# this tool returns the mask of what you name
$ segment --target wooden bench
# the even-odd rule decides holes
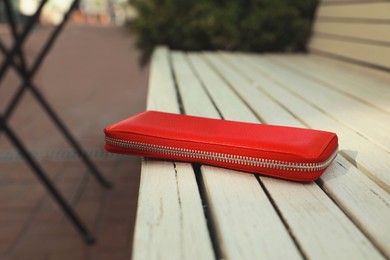
[[[268,54],[264,55],[220,52],[187,53],[160,48],[155,51],[152,59],[147,108],[155,110],[231,120],[322,129],[336,132],[340,139],[340,152],[337,158],[319,181],[307,184],[286,181],[204,165],[199,168],[188,163],[143,159],[133,251],[133,259],[349,259],[375,259],[390,258],[390,77],[390,1],[336,1],[326,0],[318,9],[313,36],[309,44],[310,54]]]

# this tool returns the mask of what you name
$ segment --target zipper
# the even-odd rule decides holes
[[[201,159],[227,163],[244,165],[258,167],[268,168],[281,170],[304,171],[319,171],[327,168],[337,155],[338,151],[337,147],[330,157],[326,161],[318,163],[296,163],[292,162],[251,157],[206,151],[181,148],[151,144],[147,143],[137,142],[107,137],[105,139],[107,144],[117,147],[125,148],[147,152],[160,153],[160,154],[184,157],[184,158]]]

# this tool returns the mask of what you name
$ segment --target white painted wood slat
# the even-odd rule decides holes
[[[390,195],[376,185],[359,172],[346,160],[339,156],[333,164],[321,178],[324,187],[349,215],[381,249],[389,258],[390,254],[390,233],[386,231],[390,229],[390,223],[386,220],[390,218]],[[370,150],[371,146],[358,135],[354,136],[354,132],[344,130],[340,136],[339,127],[335,123],[328,119],[320,111],[314,112],[315,109],[301,100],[294,96],[286,90],[268,81],[260,81],[259,87],[268,94],[280,102],[299,119],[310,126],[337,132],[340,138],[340,148],[343,149],[352,142],[358,150],[348,151],[354,155],[358,154],[358,158],[370,166],[371,170],[376,170],[376,163],[382,164],[389,173],[390,157],[383,153],[374,150]],[[346,150],[341,150],[344,155]],[[368,159],[372,160],[370,163]]]
[[[339,137],[339,141],[341,152],[345,155],[366,174],[380,185],[385,190],[390,193],[390,177],[388,173],[390,170],[390,154],[349,128],[334,119],[315,107],[306,102],[298,96],[290,92],[289,85],[282,84],[278,83],[277,79],[268,79],[259,73],[261,70],[248,66],[246,73],[251,73],[252,80],[257,82],[258,87],[278,100],[286,108],[300,118],[307,126],[328,131],[333,131],[337,133]],[[260,88],[263,86],[269,86],[266,88]],[[270,123],[278,123],[271,120]]]
[[[197,73],[200,77],[202,82],[212,97],[218,108],[222,108],[224,109],[223,113],[220,111],[225,119],[232,120],[247,122],[252,122],[257,123],[258,121],[257,117],[251,112],[249,108],[242,103],[240,99],[236,94],[213,70],[205,61],[199,54],[188,54],[189,58],[191,62],[195,68]]]
[[[389,113],[390,113],[390,80],[385,88],[377,85],[373,81],[371,84],[363,83],[363,84],[359,81],[350,80],[350,76],[346,78],[339,75],[346,75],[348,72],[344,70],[331,71],[324,69],[320,66],[317,66],[316,62],[306,57],[291,55],[292,56],[284,55],[268,55],[267,57],[271,58],[288,67],[292,70],[302,74],[304,76],[316,80],[325,85],[353,97]]]
[[[318,33],[323,33],[334,36],[352,37],[353,38],[372,41],[372,44],[385,43],[390,43],[390,21],[387,23],[361,23],[345,22],[325,21],[317,20],[314,24],[313,32]],[[354,41],[354,39],[350,39],[350,41]]]
[[[326,180],[331,180],[332,186],[324,180],[324,187],[332,191],[332,195],[333,199],[340,203],[349,214],[360,226],[366,232],[370,233],[370,237],[374,237],[374,240],[379,244],[383,251],[390,250],[386,246],[390,238],[387,232],[383,232],[383,228],[379,228],[381,225],[386,231],[387,220],[390,216],[390,195],[381,189],[374,183],[362,174],[357,172],[353,166],[343,158],[339,156],[329,170],[323,176],[332,176]],[[248,88],[255,88],[251,81],[262,78],[256,71],[247,66],[237,57],[230,57],[231,64],[240,64],[236,68],[241,68],[241,73],[247,75],[247,79],[238,75],[234,75],[235,72],[214,57],[209,57],[215,65],[228,80],[237,91],[248,103],[254,111],[261,111],[261,117],[265,119],[267,123],[280,124],[284,124],[283,119],[287,117],[279,117],[280,113],[288,113],[286,112],[270,110],[262,105],[273,102],[268,96],[263,93],[258,92],[257,96],[254,92],[247,93]],[[292,115],[289,121],[290,125],[301,127],[304,126]],[[298,239],[301,235],[301,231],[292,229]],[[270,89],[274,89],[275,87],[270,80],[269,84],[264,84]],[[367,214],[367,210],[374,212],[373,215]],[[293,223],[296,228],[300,223]],[[345,193],[346,188],[351,193]],[[311,245],[306,249],[312,250]],[[285,100],[281,100],[281,104],[284,104]],[[316,248],[316,252],[322,249]],[[338,240],[337,243],[343,243]],[[279,207],[282,212],[283,208]],[[365,206],[362,208],[363,202]],[[312,115],[305,115],[309,117]],[[301,246],[305,249],[304,245]],[[311,244],[307,241],[305,242]]]
[[[325,69],[334,71],[340,69],[346,72],[345,73],[344,78],[350,78],[356,81],[361,81],[369,83],[371,82],[375,82],[376,87],[382,87],[386,88],[389,84],[390,80],[390,74],[385,71],[370,67],[363,66],[359,64],[356,64],[339,60],[324,56],[319,56],[314,54],[302,55],[305,56],[314,62],[318,62],[318,65],[322,64]],[[343,74],[339,75],[343,77]]]
[[[214,253],[207,227],[196,179],[191,164],[183,163],[175,163],[165,161],[144,159],[142,165],[140,189],[133,247],[133,259],[179,259],[214,259]],[[160,48],[155,51],[152,59],[147,108],[157,110],[176,113],[180,113],[168,58],[168,49]]]
[[[188,62],[188,60],[184,54],[180,52],[172,52],[172,63],[174,70],[174,74],[176,78],[177,84],[184,108],[186,114],[190,115],[207,117],[211,118],[215,118],[219,119],[220,116],[209,97],[209,96],[199,81],[193,70]]]
[[[203,209],[200,201],[194,173],[191,165],[186,163],[179,163],[173,164],[172,162],[164,161],[145,160],[142,165],[138,207],[133,252],[133,259],[214,259],[214,256],[203,213]]]
[[[269,178],[266,183],[273,187],[277,187],[277,190],[270,189],[269,192],[273,194],[272,197],[277,203],[282,215],[286,216],[286,220],[292,230],[295,230],[294,235],[304,248],[306,255],[309,259],[384,259],[382,255],[377,251],[363,234],[355,229],[356,228],[347,217],[340,215],[339,211],[332,200],[323,193],[318,192],[318,186],[314,183],[306,184],[294,183],[290,183],[280,180]],[[315,228],[315,233],[312,229]]]
[[[360,232],[356,227],[315,183],[303,184],[262,177],[258,178],[268,193],[264,192],[255,175],[208,166],[201,166],[201,177],[215,230],[218,246],[224,259],[256,259],[301,258],[299,252],[280,219],[282,217],[306,257],[318,259],[360,259],[378,259],[383,258],[367,239],[368,236],[384,254],[390,258],[388,227],[387,220],[390,216],[390,195],[369,179],[340,155],[320,180],[322,187],[364,233]],[[252,122],[263,120],[268,123],[313,126],[332,127],[338,125],[344,139],[359,151],[365,151],[368,156],[357,154],[356,163],[367,174],[385,170],[388,165],[375,166],[375,157],[387,156],[388,152],[384,150],[387,144],[379,143],[369,130],[363,128],[323,108],[326,99],[332,100],[332,105],[346,102],[349,107],[357,104],[345,98],[345,93],[333,94],[340,90],[330,90],[320,84],[314,84],[302,74],[268,58],[250,58],[236,55],[202,54],[185,55],[177,52],[172,55],[174,73],[186,113],[196,115],[218,118],[220,113],[225,119]],[[143,160],[140,193],[134,241],[133,259],[215,259],[192,164],[152,160]],[[163,47],[156,51],[152,60],[148,103],[148,109],[180,113],[169,60],[169,51]],[[390,129],[387,123],[383,121],[387,116],[382,112],[370,119],[383,129]],[[373,174],[372,178],[386,188],[389,182],[386,178]],[[356,128],[371,139],[375,144],[355,133],[351,134]],[[354,151],[343,150],[342,154],[352,159]],[[304,94],[303,86],[295,87],[298,83],[310,88],[310,94]],[[371,115],[372,111],[358,104],[359,109]],[[310,102],[310,95],[319,100],[319,104]],[[269,200],[271,197],[279,212],[277,213]],[[295,86],[287,91],[285,87],[287,83]],[[344,121],[348,121],[348,127],[343,125]],[[263,86],[275,86],[270,89]],[[324,124],[317,123],[325,119]]]
[[[329,257],[338,258],[346,258],[350,257],[363,259],[367,256],[380,259],[381,257],[364,236],[333,203],[319,187],[315,184],[308,184],[312,188],[308,189],[306,185],[283,181],[287,185],[281,185],[270,178],[262,177],[260,179],[271,196],[274,202],[282,213],[285,221],[289,223],[289,228],[305,253],[308,257],[313,259]],[[197,60],[198,64],[194,66],[202,79],[203,71],[208,75],[213,73],[213,68],[216,68],[225,79],[236,76],[234,73],[222,73],[220,69],[220,65],[209,67],[206,62],[202,61],[199,56]],[[236,110],[240,107],[239,103],[232,103],[227,107],[217,106],[223,115],[225,111],[232,110]],[[290,211],[290,205],[284,203],[291,203],[297,208],[317,207],[318,211],[312,211],[308,212],[303,210],[297,213],[297,210]],[[231,88],[219,78],[220,86],[224,86],[228,90]],[[217,80],[209,82],[211,87],[215,87]],[[323,228],[325,223],[330,226],[327,228]],[[237,84],[229,84],[233,88]],[[209,84],[205,81],[206,89]],[[294,201],[292,202],[285,202],[284,200]],[[361,247],[364,243],[367,247]],[[222,93],[226,90],[220,89]],[[295,188],[298,184],[300,188]],[[327,212],[327,214],[322,213]]]
[[[154,53],[152,57],[151,71],[150,72],[148,93],[147,100],[147,109],[179,114],[180,112],[179,106],[177,101],[176,94],[174,86],[174,81],[172,77],[168,57],[169,50],[164,47],[159,47]]]
[[[299,75],[263,56],[248,57],[252,64],[278,82],[286,86],[310,103],[314,106],[319,108],[327,114],[339,121],[340,124],[344,124],[374,142],[387,151],[390,151],[390,136],[387,134],[390,130],[390,118],[389,114],[374,108],[366,104],[329,88],[317,82]]]
[[[286,229],[258,181],[256,177],[252,174],[208,166],[202,166],[202,172],[206,193],[209,198],[210,205],[214,210],[212,211],[214,220],[218,221],[218,239],[220,243],[221,250],[227,253],[222,256],[227,259],[303,259],[293,242]]]
[[[318,7],[316,15],[317,18],[327,17],[336,18],[351,18],[364,20],[365,19],[385,20],[390,21],[390,2],[386,1],[379,1],[381,2],[363,3],[349,3],[333,5],[327,5],[323,4]]]
[[[329,131],[334,131],[338,134],[341,152],[345,155],[383,188],[390,193],[390,177],[388,173],[390,170],[390,154],[352,130],[346,127],[306,102],[295,95],[287,91],[288,88],[282,89],[280,85],[268,81],[260,80],[259,83],[259,87],[264,86],[272,86],[272,88],[268,87],[265,91],[282,102],[284,106],[290,110],[309,126]]]
[[[207,166],[202,166],[202,177],[212,218],[222,256],[227,259],[301,259],[300,255],[292,240],[269,200],[254,175],[225,169]],[[196,76],[188,63],[188,59],[181,53],[174,53],[172,57],[173,65],[184,108],[187,114],[206,117],[220,118],[219,114]]]
[[[374,45],[370,43],[359,42],[353,41],[348,41],[324,37],[320,35],[316,35],[312,37],[308,45],[310,52],[314,53],[335,55],[341,57],[347,58],[354,61],[363,62],[368,64],[373,65],[379,66],[385,68],[390,68],[390,47],[383,45]]]

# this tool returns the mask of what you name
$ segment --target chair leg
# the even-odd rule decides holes
[[[24,158],[28,164],[33,170],[34,173],[43,184],[48,191],[58,204],[65,214],[71,221],[76,228],[83,237],[85,242],[88,244],[92,244],[96,241],[94,236],[90,232],[81,221],[53,184],[50,181],[47,177],[45,173],[35,160],[31,156],[19,139],[13,132],[5,123],[0,116],[0,126],[4,131],[14,145]]]
[[[19,35],[13,13],[12,5],[10,0],[4,1],[14,39],[14,45],[9,51],[0,43],[0,49],[5,55],[5,59],[0,67],[0,81],[10,65],[13,65],[23,80],[22,84],[8,106],[4,115],[0,115],[0,131],[3,130],[7,136],[32,169],[34,173],[42,183],[72,223],[83,237],[86,243],[91,244],[95,242],[95,238],[84,225],[56,188],[50,181],[45,173],[38,163],[33,159],[29,152],[11,129],[7,125],[7,120],[18,103],[23,94],[27,89],[31,90],[33,94],[68,141],[80,155],[83,161],[98,181],[105,187],[111,187],[110,183],[106,181],[73,136],[46,101],[36,87],[31,82],[32,78],[38,70],[44,59],[60,33],[75,7],[77,6],[78,0],[74,0],[68,11],[64,16],[63,22],[56,28],[47,41],[39,54],[30,70],[26,67],[22,45],[36,23],[44,5],[49,0],[42,0],[36,12],[33,16],[26,24],[22,32]],[[19,65],[15,63],[14,56],[19,56]]]
[[[50,37],[35,61],[33,68],[28,73],[23,52],[18,41],[18,35],[15,20],[13,16],[11,5],[9,0],[5,0],[5,5],[9,18],[11,30],[15,41],[15,54],[19,56],[20,60],[20,66],[16,65],[12,59],[8,62],[12,64],[22,77],[24,81],[23,85],[21,86],[4,114],[4,122],[8,119],[11,113],[26,89],[27,88],[31,90],[33,94],[66,139],[73,147],[79,155],[84,163],[89,169],[90,171],[103,187],[109,188],[113,186],[103,177],[95,165],[89,158],[74,137],[47,102],[35,86],[31,83],[31,79],[39,67],[57,37],[61,31],[64,25],[69,18],[77,2],[78,1],[74,1],[68,11],[65,15],[63,20],[59,26],[55,30]]]
[[[48,0],[42,0],[39,5],[34,15],[27,21],[26,25],[17,41],[14,45],[12,49],[6,55],[2,65],[0,68],[0,80],[2,79],[10,64],[13,59],[13,58],[17,51],[22,45],[25,40],[33,28],[35,23],[38,21],[39,17],[44,6]]]

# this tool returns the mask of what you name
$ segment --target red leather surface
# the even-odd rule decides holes
[[[150,111],[146,111],[105,128],[106,136],[113,138],[138,142],[221,153],[251,157],[298,163],[316,163],[325,161],[337,148],[337,135],[329,132],[307,129],[259,124],[246,123],[197,117]],[[194,158],[185,160],[246,171],[259,173],[282,178],[303,181],[310,181],[319,177],[324,170],[311,172],[288,171],[281,169],[261,169],[249,165],[233,164]],[[121,148],[106,144],[106,149],[111,152],[121,153],[183,161],[182,157],[171,155],[156,154]]]

